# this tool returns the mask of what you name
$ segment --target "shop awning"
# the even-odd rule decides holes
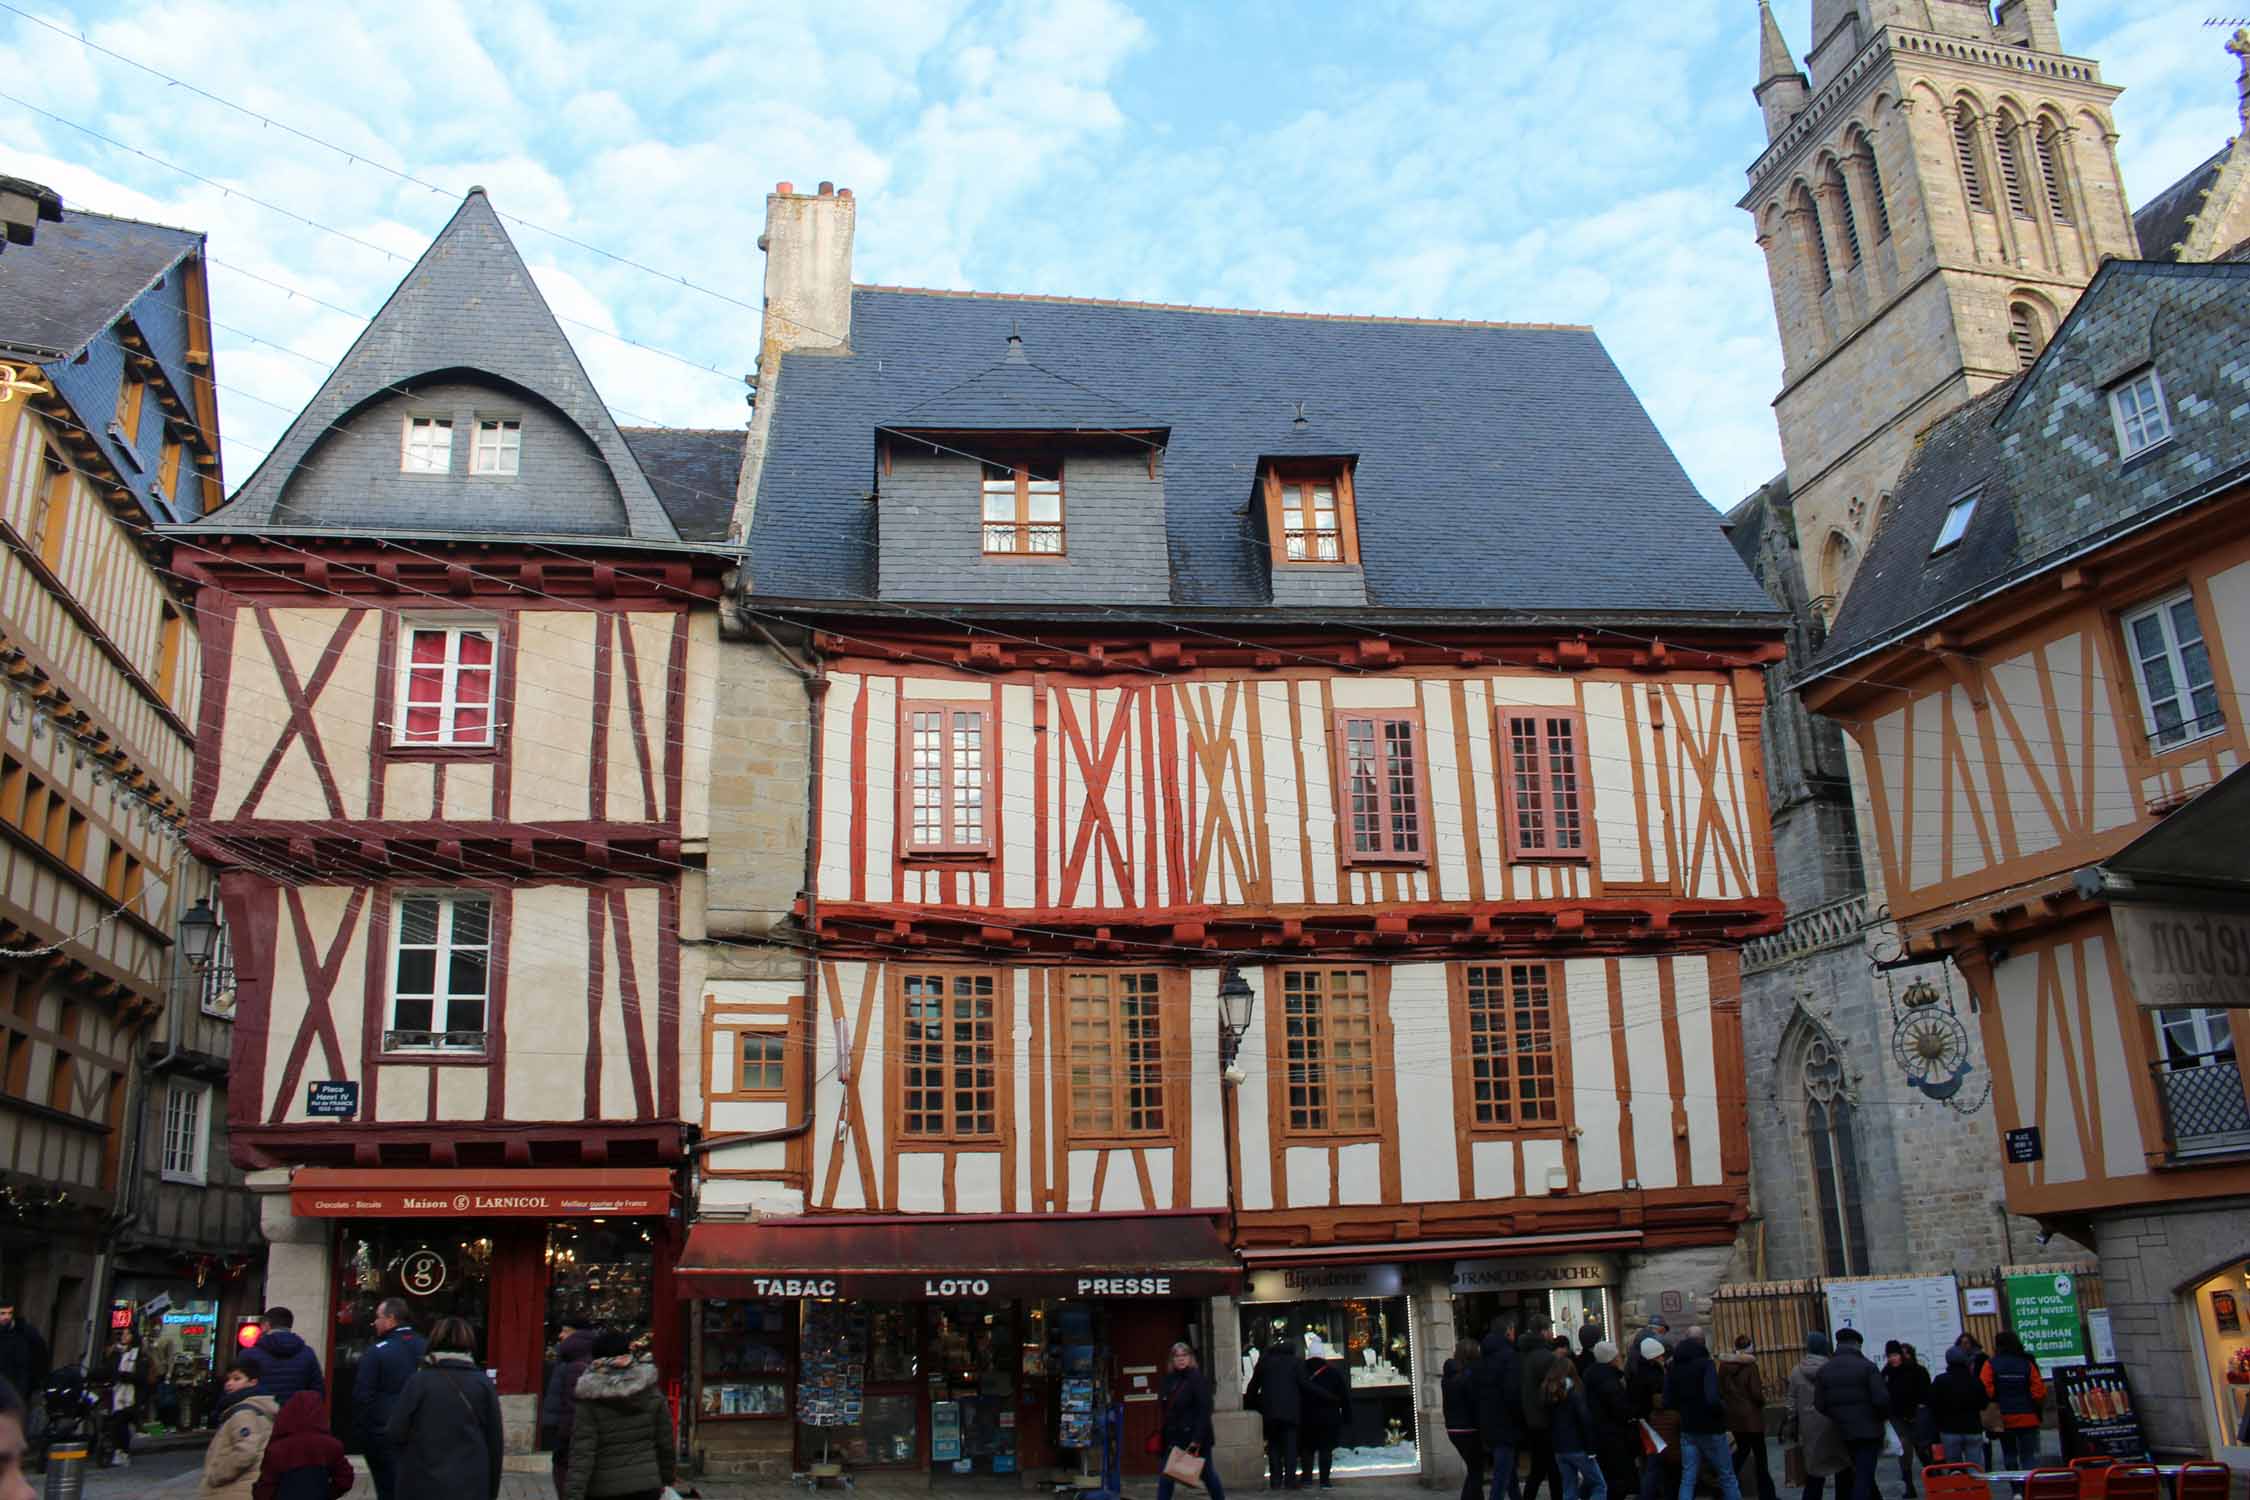
[[[1109,1216],[944,1218],[917,1216],[827,1216],[740,1223],[701,1222],[691,1227],[674,1282],[681,1296],[743,1298],[860,1296],[893,1300],[1000,1297],[1159,1298],[1231,1294],[1241,1285],[1241,1272],[1212,1215],[1157,1213]]]
[[[1387,1242],[1244,1248],[1241,1256],[1253,1272],[1263,1268],[1315,1267],[1370,1262],[1416,1262],[1462,1258],[1489,1259],[1516,1256],[1548,1256],[1566,1252],[1616,1250],[1637,1247],[1644,1239],[1640,1230],[1609,1231]]]
[[[301,1217],[551,1217],[664,1215],[670,1212],[674,1175],[666,1168],[612,1168],[489,1170],[429,1168],[361,1169],[302,1167],[291,1180],[291,1211]]]

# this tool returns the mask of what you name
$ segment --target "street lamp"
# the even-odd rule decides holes
[[[1244,1076],[1236,1061],[1241,1042],[1251,1023],[1256,995],[1237,965],[1229,964],[1223,971],[1218,991],[1221,1014],[1222,1037],[1221,1058],[1224,1078],[1229,1082],[1240,1083]]]
[[[206,899],[199,897],[179,919],[178,935],[182,953],[188,964],[199,971],[208,967],[214,957],[219,929],[219,920]]]

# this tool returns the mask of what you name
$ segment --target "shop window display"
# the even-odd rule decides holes
[[[1337,1473],[1399,1472],[1420,1469],[1414,1391],[1415,1356],[1408,1298],[1401,1296],[1248,1304],[1242,1309],[1243,1380],[1246,1385],[1263,1351],[1277,1343],[1292,1342],[1302,1354],[1321,1353],[1346,1365],[1352,1390],[1352,1413],[1333,1458]]]
[[[797,1450],[803,1462],[837,1462],[857,1468],[903,1467],[920,1462],[920,1307],[910,1304],[818,1302],[804,1304],[797,1399]]]
[[[928,1337],[925,1351],[930,1391],[931,1468],[938,1473],[1013,1473],[1017,1466],[1015,1411],[1019,1363],[1015,1305],[966,1302],[928,1303]]]
[[[2192,1289],[2193,1322],[2197,1326],[2208,1375],[2212,1420],[2217,1428],[2216,1439],[2224,1446],[2240,1446],[2246,1411],[2250,1411],[2250,1260],[2233,1265]]]
[[[349,1419],[351,1391],[358,1366],[378,1338],[373,1321],[377,1306],[385,1297],[403,1296],[412,1311],[412,1325],[425,1332],[443,1317],[461,1317],[471,1326],[479,1352],[486,1348],[487,1312],[496,1225],[474,1221],[375,1221],[346,1227],[338,1247],[333,1368],[329,1382],[332,1410],[342,1415],[337,1435],[357,1451],[358,1435]]]
[[[761,1418],[782,1419],[789,1415],[789,1370],[796,1329],[794,1304],[780,1301],[710,1301],[702,1304],[699,1414],[705,1419]]]

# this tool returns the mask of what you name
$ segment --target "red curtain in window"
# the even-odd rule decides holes
[[[406,701],[406,738],[411,741],[434,741],[440,736],[447,637],[443,630],[416,630],[411,633]]]

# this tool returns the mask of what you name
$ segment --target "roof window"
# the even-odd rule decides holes
[[[1935,556],[1950,550],[1962,541],[1974,515],[1981,495],[1981,488],[1969,492],[1953,500],[1948,507],[1936,539],[1931,546],[1931,555]]]

